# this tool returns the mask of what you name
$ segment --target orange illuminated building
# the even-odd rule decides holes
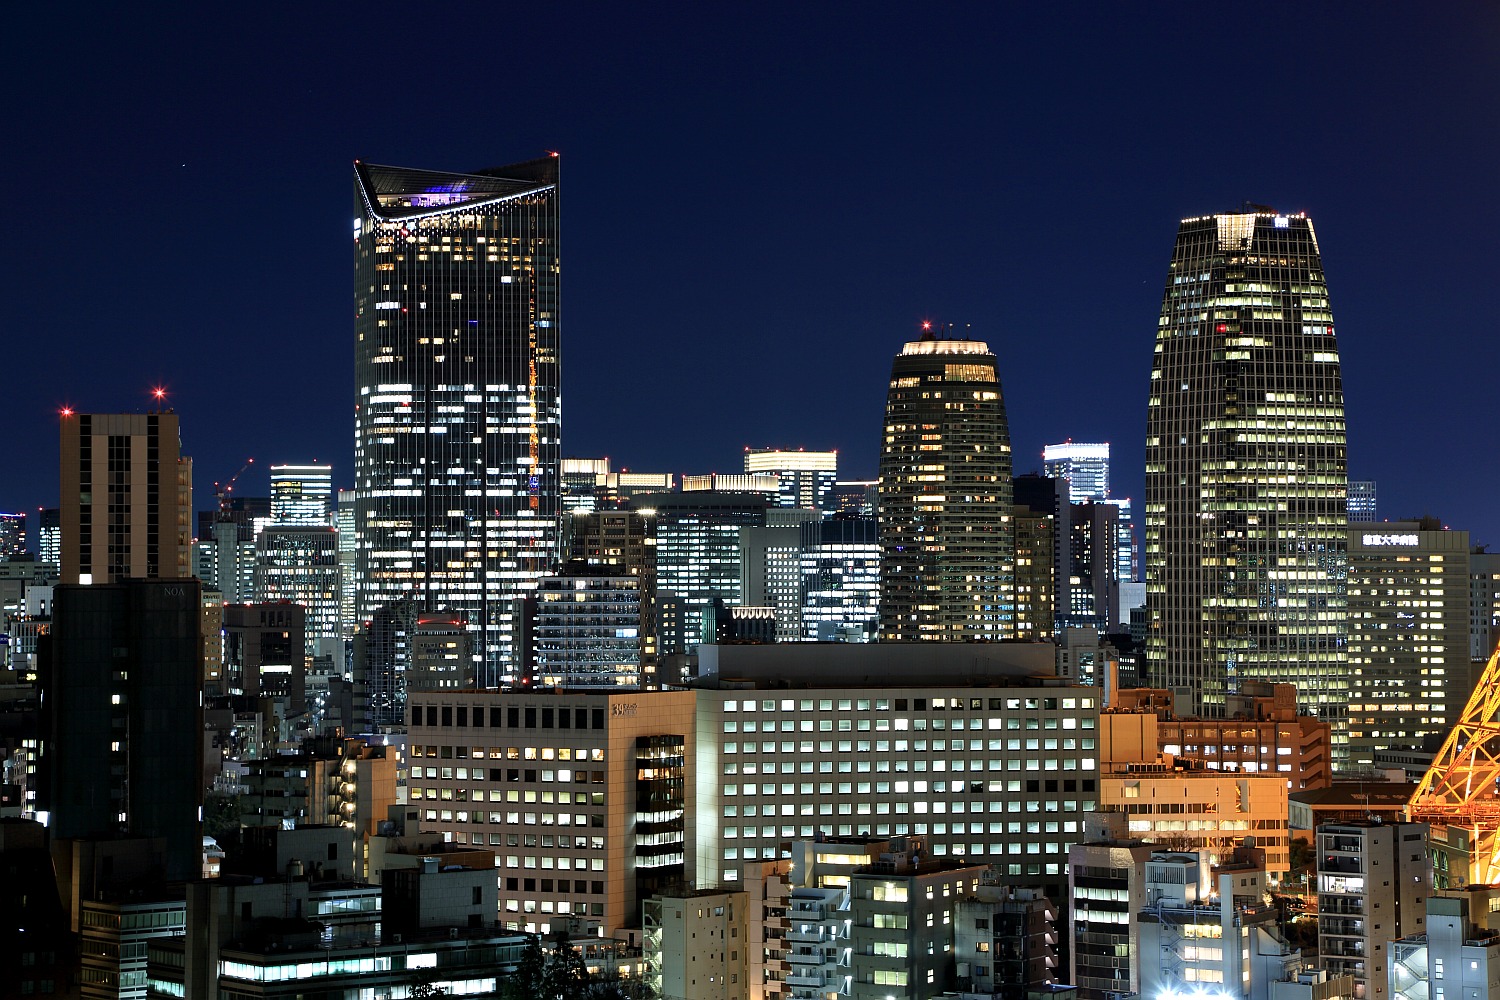
[[[1101,765],[1152,762],[1162,755],[1200,760],[1207,769],[1249,774],[1284,774],[1289,791],[1325,788],[1332,782],[1330,723],[1297,714],[1295,685],[1260,682],[1243,683],[1241,693],[1228,696],[1225,719],[1176,718],[1171,692],[1163,689],[1127,689],[1116,692],[1112,705],[1101,714]]]

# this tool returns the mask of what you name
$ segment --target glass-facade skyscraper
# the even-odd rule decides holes
[[[882,551],[879,635],[883,641],[1010,639],[1015,635],[1015,599],[1012,459],[1007,420],[995,356],[984,342],[938,334],[928,329],[919,341],[908,342],[894,359],[887,400],[879,480],[879,520]]]
[[[1338,348],[1313,224],[1305,216],[1249,211],[1185,219],[1178,230],[1158,325],[1147,418],[1145,550],[1150,684],[1174,689],[1178,712],[1216,715],[1244,680],[1295,682],[1301,707],[1333,723],[1336,757],[1347,747],[1346,582],[1347,575],[1346,440]]]
[[[1045,445],[1043,451],[1044,473],[1047,477],[1064,479],[1069,485],[1069,501],[1075,503],[1101,501],[1109,498],[1109,477],[1110,447],[1108,443],[1077,443],[1069,442]]]
[[[331,482],[331,465],[294,465],[288,464],[270,466],[271,504],[271,521],[277,524],[329,524],[332,493]]]
[[[558,159],[549,157],[467,174],[355,163],[354,288],[356,379],[355,517],[359,618],[364,621],[395,600],[410,597],[424,610],[460,613],[475,634],[476,677],[480,686],[498,686],[519,674],[516,647],[525,597],[556,562],[560,506],[559,263]]]

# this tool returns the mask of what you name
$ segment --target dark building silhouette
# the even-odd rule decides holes
[[[172,880],[196,877],[201,867],[202,713],[199,682],[202,665],[200,582],[192,580],[137,580],[101,585],[59,585],[56,589],[53,630],[38,645],[42,711],[41,800],[54,839],[132,837],[165,839],[165,875]]]
[[[285,601],[254,604],[229,604],[223,608],[224,648],[223,683],[228,694],[259,698],[284,698],[289,716],[305,711],[306,661],[304,636],[305,610],[301,606]]]

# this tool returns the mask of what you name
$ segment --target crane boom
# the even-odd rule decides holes
[[[255,461],[251,456],[238,471],[224,483],[214,482],[214,493],[218,501],[219,511],[222,513],[227,512],[233,487],[242,474],[248,470]]]

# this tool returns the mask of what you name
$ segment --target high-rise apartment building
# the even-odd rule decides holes
[[[1433,889],[1433,865],[1426,848],[1428,829],[1425,824],[1368,822],[1328,824],[1317,827],[1316,861],[1318,902],[1318,942],[1321,966],[1333,975],[1353,975],[1356,996],[1362,1000],[1390,1000],[1388,973],[1391,945],[1398,938],[1425,930],[1424,902]]]
[[[1446,736],[1468,698],[1470,580],[1468,531],[1445,530],[1435,518],[1419,521],[1350,523],[1348,580],[1349,760],[1356,766],[1372,766],[1375,750],[1418,747]]]
[[[537,592],[533,640],[534,682],[543,687],[616,691],[641,688],[640,580],[621,567],[571,562],[543,580]]]
[[[1043,450],[1044,474],[1049,477],[1064,480],[1068,485],[1070,502],[1075,503],[1104,500],[1109,498],[1109,473],[1110,447],[1108,443],[1069,443],[1045,445]]]
[[[996,358],[985,343],[932,331],[927,324],[921,339],[906,343],[894,360],[888,391],[880,470],[879,502],[882,551],[881,636],[886,641],[1005,639],[1015,634],[1015,598],[1011,447]]]
[[[274,465],[270,467],[271,503],[271,518],[277,524],[305,524],[328,525],[332,495],[331,478],[331,465]]]
[[[646,508],[640,510],[614,509],[574,513],[567,518],[567,552],[569,560],[580,560],[590,565],[616,568],[637,579],[640,608],[640,665],[642,687],[658,687],[659,630],[657,616],[655,510]]]
[[[1147,417],[1146,502],[1147,651],[1152,685],[1174,689],[1179,709],[1192,714],[1219,714],[1227,697],[1246,679],[1296,682],[1304,709],[1334,722],[1336,761],[1345,729],[1349,684],[1345,657],[1347,545],[1345,425],[1338,350],[1317,241],[1308,217],[1249,211],[1185,219],[1178,230],[1158,326]]]
[[[747,448],[744,457],[745,474],[773,473],[778,476],[780,485],[778,494],[780,506],[828,510],[832,501],[832,493],[837,477],[837,451],[818,452]]]
[[[415,597],[425,610],[462,610],[481,639],[476,645],[481,686],[494,686],[514,677],[523,599],[557,560],[560,501],[560,301],[558,160],[551,157],[468,174],[355,163],[354,219],[356,423],[355,478],[360,619],[399,598]]]
[[[1054,565],[1056,542],[1057,519],[1053,514],[1037,512],[1018,502],[1013,509],[1015,529],[1016,603],[1016,638],[1026,640],[1050,639],[1054,633],[1057,576]]]
[[[180,454],[178,415],[167,411],[144,414],[65,414],[60,424],[61,450],[61,570],[63,583],[99,584],[139,578],[182,579],[192,576],[191,460]]]

